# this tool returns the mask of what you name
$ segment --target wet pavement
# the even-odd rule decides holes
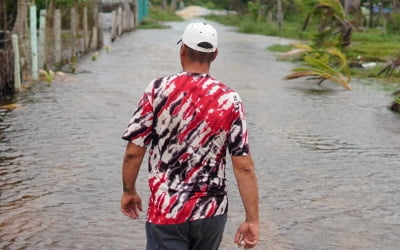
[[[333,83],[325,82],[320,86],[304,80],[286,81],[281,79],[295,66],[290,63],[276,61],[277,55],[264,49],[268,46],[279,43],[284,44],[292,42],[285,39],[235,33],[233,28],[215,24],[220,36],[220,53],[210,73],[239,92],[245,104],[250,136],[251,149],[256,165],[260,189],[261,235],[258,249],[398,249],[400,226],[400,117],[386,109],[392,98],[378,83],[367,84],[355,81],[351,83],[353,90],[348,92]],[[140,30],[124,35],[109,46],[111,51],[102,50],[94,62],[88,55],[79,62],[77,71],[84,73],[68,76],[55,82],[49,87],[45,84],[36,84],[16,96],[13,101],[23,106],[12,110],[0,110],[0,249],[145,249],[145,212],[136,222],[122,215],[118,206],[122,190],[121,179],[121,166],[125,143],[120,138],[145,87],[153,78],[180,71],[178,39],[187,22],[173,23],[170,30]],[[244,214],[231,169],[230,163],[228,168],[230,211],[221,249],[234,249],[233,236]],[[137,182],[145,205],[148,197],[145,162]]]

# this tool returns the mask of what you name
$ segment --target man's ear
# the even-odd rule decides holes
[[[182,43],[182,45],[180,49],[180,55],[181,57],[185,55],[187,54],[185,53],[187,53],[184,45]]]
[[[216,58],[218,54],[218,49],[216,49],[216,50],[213,54],[212,59],[211,57],[211,61],[214,61]]]

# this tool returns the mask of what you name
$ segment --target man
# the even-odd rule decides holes
[[[194,249],[210,250],[219,248],[227,218],[227,207],[228,203],[225,177],[226,151],[230,153],[235,176],[246,213],[246,219],[238,228],[234,241],[238,245],[251,248],[256,245],[259,235],[258,190],[253,161],[250,155],[246,125],[242,103],[237,93],[209,75],[210,64],[217,57],[217,32],[211,25],[204,23],[191,23],[186,28],[181,39],[180,56],[183,72],[154,80],[148,86],[123,136],[128,142],[123,162],[123,195],[121,201],[122,214],[137,219],[142,208],[141,199],[135,188],[135,184],[142,161],[148,146],[150,147],[149,158],[149,185],[151,193],[148,206],[146,227],[147,249],[169,249],[173,250]]]

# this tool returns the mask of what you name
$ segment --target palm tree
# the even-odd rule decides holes
[[[311,19],[314,15],[319,21],[318,32],[319,32],[315,40],[315,46],[329,46],[331,45],[336,46],[338,45],[344,48],[350,45],[352,32],[352,27],[350,23],[346,18],[345,13],[342,6],[338,0],[320,0],[314,6],[310,12],[307,16],[305,21],[303,25],[303,31],[305,30],[311,21]],[[339,35],[338,40],[333,42],[331,40],[336,38],[337,35]]]
[[[288,52],[282,55],[281,58],[300,54],[302,55],[305,66],[294,68],[292,73],[286,76],[285,79],[289,80],[303,77],[307,77],[312,80],[318,80],[319,85],[326,80],[330,80],[339,84],[348,90],[352,90],[349,84],[351,77],[347,60],[344,54],[338,49],[333,47],[325,49],[316,49],[310,46],[303,44],[295,44],[296,49]]]

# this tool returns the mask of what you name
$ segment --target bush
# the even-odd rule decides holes
[[[399,33],[400,35],[400,13],[392,13],[389,18],[387,23],[387,27],[388,31],[395,33]]]
[[[217,9],[217,6],[212,2],[208,2],[205,4],[205,8],[210,9]]]

